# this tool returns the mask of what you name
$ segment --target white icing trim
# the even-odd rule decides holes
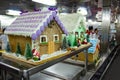
[[[40,43],[42,43],[41,40],[42,37],[45,37],[46,38],[46,42],[48,42],[47,35],[40,35]]]
[[[60,35],[57,34],[53,35],[53,40],[55,43],[56,39],[55,41],[55,36],[57,36],[57,41],[59,41],[59,36]]]

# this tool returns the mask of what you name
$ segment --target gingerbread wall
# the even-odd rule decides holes
[[[54,44],[55,48],[55,51],[59,50],[61,46],[62,38],[62,33],[63,33],[59,26],[56,22],[56,21],[53,20],[45,29],[41,35],[47,35],[48,42],[53,41],[53,35],[58,34],[59,36],[59,42],[55,42],[55,46]],[[40,47],[40,53],[43,54],[48,52],[48,43],[46,44],[41,44]],[[39,37],[39,39],[40,39],[40,38]]]
[[[45,29],[41,35],[46,35],[48,40],[48,42],[53,41],[53,35],[57,34],[59,37],[59,42],[55,42],[54,44],[55,48],[54,46],[55,49],[54,50],[56,51],[60,49],[62,40],[62,34],[63,32],[59,26],[56,21],[52,20],[54,21],[50,21],[52,22],[46,27],[45,28]],[[12,52],[16,52],[17,43],[19,43],[22,51],[22,54],[24,54],[26,45],[26,43],[30,43],[28,44],[32,45],[32,42],[30,37],[21,36],[17,35],[8,35],[9,39],[10,45]],[[41,48],[39,50],[41,55],[42,54],[48,53],[48,44],[49,43],[45,44],[40,43],[40,36],[36,39],[36,43],[37,42],[39,47]],[[32,46],[31,47],[32,49]]]
[[[31,39],[32,38],[23,36],[13,35],[8,35],[9,40],[11,49],[12,52],[16,52],[17,44],[18,43],[19,43],[22,51],[22,54],[24,54],[26,45],[26,43],[29,43],[31,46]]]

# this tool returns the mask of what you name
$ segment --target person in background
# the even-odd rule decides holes
[[[97,39],[98,39],[98,46],[97,44],[98,50],[100,50],[100,41],[101,43],[100,39],[100,35],[98,33],[98,29],[96,27],[94,30],[94,38]]]
[[[85,32],[89,35],[94,33],[93,28],[93,26],[89,26],[87,32]]]
[[[80,38],[78,38],[77,45],[78,48],[81,44]]]
[[[89,38],[93,38],[94,30],[93,31],[93,26],[89,26],[87,32],[86,32]]]
[[[98,34],[98,29],[96,27],[94,30],[95,38],[98,39],[100,38]]]
[[[2,42],[2,46],[1,49],[5,50],[7,45],[8,40],[8,36],[4,34],[5,29],[6,28],[2,29],[2,33],[0,35],[0,41]]]
[[[110,40],[110,47],[113,47],[117,45],[116,38],[115,34],[113,34]]]

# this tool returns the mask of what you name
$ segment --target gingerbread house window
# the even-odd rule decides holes
[[[41,35],[40,38],[40,43],[44,43],[47,42],[47,36],[45,35]]]
[[[75,36],[78,37],[79,37],[79,33],[77,32],[75,32]]]
[[[53,35],[53,38],[54,42],[58,42],[59,41],[59,37],[56,33],[56,35]]]
[[[75,35],[78,35],[78,32],[75,32]]]

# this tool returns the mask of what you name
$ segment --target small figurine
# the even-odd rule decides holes
[[[33,60],[37,61],[40,60],[40,54],[35,48],[33,51],[32,49],[33,55]]]
[[[81,44],[81,42],[79,38],[78,37],[77,46],[78,48]]]

